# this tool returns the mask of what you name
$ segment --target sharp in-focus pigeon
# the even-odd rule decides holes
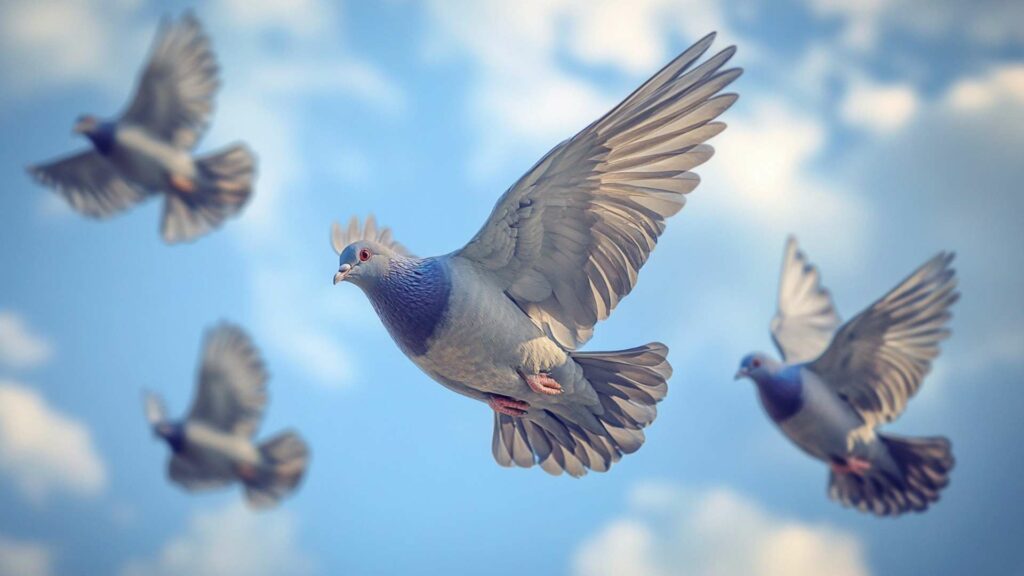
[[[331,241],[341,260],[333,282],[348,281],[362,288],[396,343],[424,372],[451,390],[489,404],[495,412],[492,452],[499,465],[529,467],[538,464],[550,474],[584,475],[587,470],[602,471],[643,444],[645,428],[656,418],[656,404],[665,396],[671,369],[664,344],[656,343],[614,352],[578,352],[594,329],[635,286],[638,274],[665,228],[665,219],[679,211],[699,180],[690,170],[708,160],[714,151],[705,142],[726,128],[715,119],[735,102],[737,95],[719,93],[742,73],[740,69],[722,69],[736,50],[732,46],[697,64],[714,39],[713,33],[689,48],[607,114],[555,148],[502,196],[485,225],[464,248],[443,256],[418,259],[393,241],[389,229],[379,230],[371,217],[362,229],[354,218],[346,230],[335,224]]]
[[[190,491],[213,489],[238,481],[244,484],[248,503],[257,508],[273,505],[296,489],[307,468],[309,452],[305,442],[297,433],[290,431],[280,433],[258,445],[253,441],[266,405],[266,373],[258,352],[242,330],[232,325],[223,324],[208,332],[204,344],[196,394],[189,414],[182,420],[169,420],[160,397],[150,393],[145,396],[145,413],[154,433],[165,440],[172,450],[168,473],[171,480]]]
[[[163,239],[169,243],[192,240],[216,227],[226,218],[239,212],[250,197],[255,176],[255,158],[247,147],[240,143],[202,157],[194,157],[191,152],[207,126],[213,107],[213,98],[219,86],[218,67],[208,38],[197,19],[189,12],[178,22],[163,22],[137,86],[134,99],[119,118],[105,120],[88,115],[79,118],[73,130],[87,137],[92,143],[92,148],[43,165],[29,167],[28,171],[40,182],[56,189],[76,211],[95,218],[108,217],[156,193],[165,194],[162,230]]]
[[[878,426],[895,420],[903,411],[910,397],[916,393],[939,350],[939,342],[949,336],[950,307],[958,298],[952,253],[939,253],[879,300],[841,327],[828,291],[821,287],[818,270],[806,260],[794,237],[787,242],[779,290],[778,311],[771,324],[772,336],[784,360],[780,362],[762,353],[749,354],[742,361],[735,378],[748,377],[756,383],[760,400],[770,418],[796,446],[830,465],[829,496],[845,505],[881,516],[926,510],[948,483],[948,475],[954,464],[950,443],[945,437],[911,438],[876,432]]]

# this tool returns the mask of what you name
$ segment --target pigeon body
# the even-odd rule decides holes
[[[440,257],[417,258],[393,241],[390,230],[379,230],[371,217],[362,229],[354,218],[346,230],[335,224],[331,241],[340,258],[335,283],[346,281],[361,287],[402,352],[427,374],[453,391],[489,404],[495,411],[492,453],[500,465],[528,467],[538,464],[550,474],[584,475],[588,470],[605,471],[624,454],[635,452],[644,441],[643,429],[655,420],[657,403],[665,396],[671,369],[664,344],[656,343],[616,352],[581,352],[576,349],[592,337],[593,328],[631,291],[668,218],[681,209],[686,195],[700,180],[689,170],[709,159],[713,151],[705,142],[726,127],[715,119],[736,100],[735,94],[719,94],[741,71],[722,68],[735,51],[730,47],[698,64],[714,38],[711,34],[683,53],[609,113],[551,151],[503,195],[482,230],[463,249]]]
[[[206,127],[213,107],[213,98],[219,85],[217,64],[208,39],[195,16],[187,14],[179,22],[162,26],[139,81],[134,99],[120,117],[102,120],[92,116],[81,116],[74,130],[90,140],[93,148],[44,165],[30,167],[29,172],[43,183],[55,187],[74,209],[88,216],[102,218],[127,208],[153,194],[163,194],[166,200],[162,230],[164,240],[170,243],[191,240],[219,225],[224,219],[238,213],[251,195],[256,161],[247,147],[239,143],[206,156],[194,157],[192,151]]]
[[[191,491],[220,487],[237,481],[245,485],[248,502],[255,507],[271,506],[296,489],[304,474],[308,461],[308,450],[303,440],[294,432],[284,432],[258,445],[253,439],[266,404],[266,374],[257,352],[245,334],[238,327],[223,325],[211,331],[206,338],[196,397],[190,413],[180,421],[167,418],[161,399],[150,393],[146,398],[146,415],[156,435],[166,441],[172,452],[168,473],[172,481]]]
[[[938,343],[948,336],[949,307],[957,300],[955,273],[950,267],[953,255],[941,254],[930,260],[880,300],[841,327],[828,292],[821,287],[817,269],[806,261],[792,237],[787,244],[780,287],[779,311],[772,323],[772,335],[786,362],[779,362],[765,354],[753,353],[743,359],[736,377],[748,377],[755,382],[762,407],[786,437],[806,453],[831,465],[829,495],[843,504],[879,515],[896,515],[909,511],[922,511],[938,499],[954,463],[947,438],[904,438],[878,432],[875,428],[898,417],[920,385],[939,351]]]

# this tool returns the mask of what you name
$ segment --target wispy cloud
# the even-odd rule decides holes
[[[829,525],[803,522],[775,515],[750,499],[725,488],[694,491],[663,483],[643,483],[631,491],[629,513],[608,523],[580,545],[574,556],[573,573],[577,576],[811,576],[825,573],[835,576],[866,576],[868,572],[861,543],[852,535]]]
[[[53,408],[35,391],[19,383],[8,380],[0,380],[0,471],[12,481],[18,490],[34,501],[39,502],[54,493],[67,493],[79,496],[95,496],[105,488],[107,480],[106,467],[96,451],[89,429],[78,420]]]
[[[53,355],[53,345],[44,337],[35,332],[28,324],[21,315],[9,310],[0,310],[0,365],[5,365],[15,368],[29,368],[37,366],[45,362]]]
[[[175,576],[186,574],[197,576],[267,576],[285,574],[296,576],[305,576],[315,573],[315,564],[308,553],[299,547],[297,523],[294,517],[286,511],[255,513],[240,504],[232,504],[218,510],[197,513],[191,518],[185,531],[169,540],[162,548],[155,558],[130,560],[121,571],[121,576]]]
[[[48,576],[53,573],[53,554],[49,547],[41,543],[10,539],[0,535],[0,576]]]

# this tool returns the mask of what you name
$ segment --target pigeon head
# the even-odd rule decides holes
[[[161,422],[153,427],[154,433],[158,436],[165,440],[174,452],[180,452],[184,446],[184,428],[180,423],[168,422]]]
[[[97,117],[90,115],[82,115],[77,120],[73,128],[73,132],[78,134],[87,135],[91,134],[97,131],[101,123]]]
[[[408,252],[399,244],[393,241],[390,230],[386,228],[378,230],[374,219],[371,215],[361,229],[358,220],[353,218],[346,230],[336,223],[332,228],[332,244],[339,257],[339,267],[333,278],[334,285],[345,280],[365,289],[388,272],[392,259],[409,257]]]
[[[735,379],[739,379],[745,377],[749,378],[756,382],[762,382],[767,380],[780,369],[781,364],[777,361],[765,354],[760,352],[748,354],[744,357],[736,374]]]
[[[74,133],[80,134],[88,137],[98,151],[105,155],[110,152],[114,144],[115,123],[104,121],[92,115],[82,115],[76,122],[73,129]]]

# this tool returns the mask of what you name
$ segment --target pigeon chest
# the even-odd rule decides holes
[[[450,298],[451,288],[451,277],[446,267],[438,259],[429,258],[411,262],[394,262],[388,274],[369,293],[371,302],[389,333],[402,350],[409,356],[420,356],[426,353],[429,341],[443,322]]]

